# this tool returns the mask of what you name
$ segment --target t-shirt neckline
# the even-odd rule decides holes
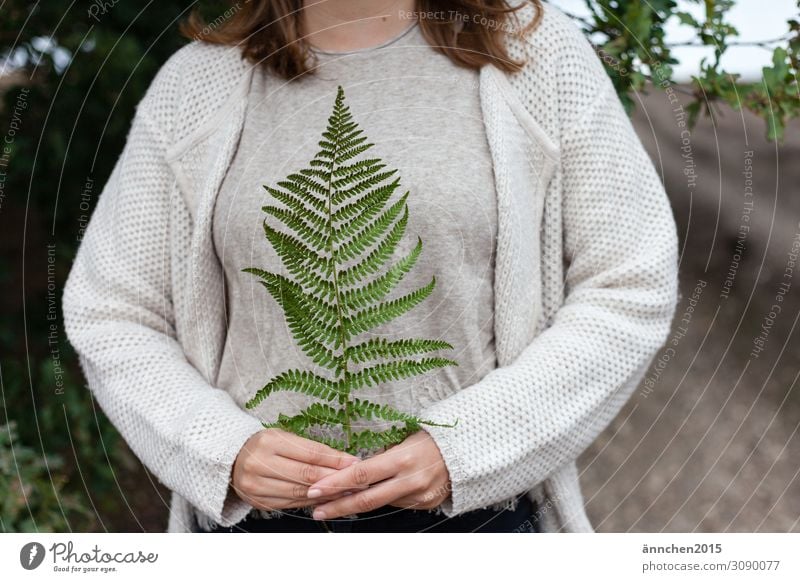
[[[314,53],[326,55],[340,56],[367,53],[379,49],[384,48],[398,41],[407,35],[418,26],[418,22],[416,19],[412,24],[395,36],[377,45],[352,50],[336,51],[321,49],[310,45],[310,50]]]

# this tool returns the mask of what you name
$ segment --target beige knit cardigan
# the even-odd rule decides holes
[[[480,99],[496,180],[498,227],[495,273],[495,327],[498,367],[474,384],[446,394],[434,383],[420,383],[413,394],[419,413],[432,420],[461,419],[455,428],[427,428],[441,451],[452,481],[452,496],[438,510],[452,516],[525,493],[539,502],[544,531],[590,531],[575,460],[620,411],[668,334],[677,299],[677,238],[674,220],[662,183],[623,109],[607,74],[581,31],[562,13],[547,4],[540,27],[525,41],[508,36],[510,55],[529,60],[523,71],[509,75],[489,65],[480,70]],[[147,468],[172,491],[168,532],[196,531],[199,524],[236,524],[253,508],[241,500],[224,507],[232,464],[243,443],[262,427],[260,420],[241,408],[215,382],[226,334],[223,272],[213,246],[211,225],[215,196],[234,153],[243,124],[248,88],[253,70],[236,49],[193,42],[175,53],[161,69],[138,106],[124,149],[97,202],[63,292],[65,329],[97,402]],[[527,6],[521,14],[523,24],[535,10]]]

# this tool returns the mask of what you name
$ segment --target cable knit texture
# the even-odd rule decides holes
[[[484,507],[526,492],[540,503],[543,531],[593,531],[583,506],[576,459],[609,423],[628,399],[667,336],[677,301],[677,236],[672,212],[661,182],[596,55],[579,29],[561,12],[546,4],[541,24],[526,40],[508,37],[511,56],[529,60],[522,72],[508,75],[489,65],[480,71],[481,103],[497,188],[498,232],[495,272],[495,331],[498,366],[476,383],[448,394],[426,387],[415,392],[416,412],[431,420],[461,419],[455,428],[425,427],[440,449],[452,480],[452,496],[437,509],[449,516]],[[125,147],[98,201],[63,292],[65,329],[96,400],[145,466],[173,491],[167,532],[238,523],[253,508],[228,492],[232,463],[245,441],[263,426],[215,384],[225,337],[224,278],[213,247],[211,224],[215,197],[240,135],[252,68],[235,49],[194,42],[176,52],[160,70],[137,109]],[[535,13],[531,5],[518,13],[523,23]]]

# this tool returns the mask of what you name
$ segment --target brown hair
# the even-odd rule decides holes
[[[244,56],[253,63],[265,65],[280,76],[289,79],[312,70],[309,64],[310,51],[303,39],[301,20],[303,0],[251,0],[246,3],[236,2],[222,15],[210,23],[205,23],[196,8],[180,26],[181,33],[188,38],[224,45],[240,45]],[[503,43],[502,34],[522,36],[535,29],[542,17],[541,0],[528,0],[536,9],[536,15],[524,28],[520,28],[515,11],[524,6],[524,2],[515,7],[510,7],[507,0],[416,0],[416,11],[420,14],[436,14],[436,18],[418,18],[422,33],[430,45],[450,58],[456,65],[472,68],[478,68],[490,62],[506,72],[516,72],[525,64],[511,59]]]

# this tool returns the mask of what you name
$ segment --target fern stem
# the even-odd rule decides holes
[[[331,255],[336,306],[339,324],[343,363],[343,380],[347,381],[349,373],[347,368],[348,348],[345,335],[343,309],[338,281],[338,272],[333,247],[333,234],[332,183],[336,165],[336,157],[339,147],[339,134],[334,141],[334,146],[327,186],[328,249]],[[349,452],[352,435],[351,422],[351,403],[349,389],[346,393],[340,396],[340,404],[344,404],[344,421],[343,426],[345,433],[345,447]],[[343,90],[339,86],[336,102],[335,110],[337,117],[337,134],[340,130],[341,124]]]

